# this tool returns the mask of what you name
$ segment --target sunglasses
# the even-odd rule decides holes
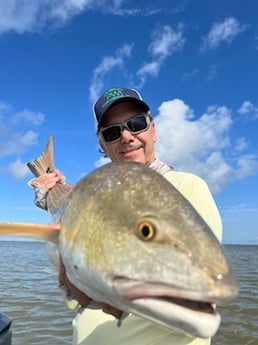
[[[114,142],[120,139],[121,138],[121,134],[123,129],[127,129],[131,134],[135,135],[145,131],[149,128],[150,125],[152,120],[148,114],[141,114],[130,118],[124,122],[118,124],[114,124],[107,127],[100,128],[98,132],[98,136],[106,143],[109,143]]]

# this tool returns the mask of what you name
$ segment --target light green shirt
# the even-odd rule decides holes
[[[73,345],[153,345],[210,345],[210,339],[192,338],[177,331],[173,332],[166,331],[139,317],[131,315],[125,319],[120,327],[117,326],[117,321],[111,315],[105,314],[101,311],[86,309],[82,313],[77,315],[73,322],[74,333],[73,334]]]
[[[73,322],[74,334],[73,345],[210,345],[210,339],[192,338],[178,331],[173,332],[164,330],[141,318],[131,315],[124,320],[121,327],[117,327],[117,321],[113,316],[103,313],[102,311],[87,309],[77,315]],[[208,187],[205,181],[196,175],[189,173],[181,172],[174,170],[169,170],[163,173],[164,177],[168,179],[191,203],[211,228],[219,240],[221,240],[222,234],[222,225],[220,216],[218,210]]]
[[[175,170],[168,170],[163,176],[171,182],[183,195],[192,205],[202,217],[210,227],[220,242],[221,242],[222,238],[222,223],[220,215],[218,209],[207,184],[203,179],[198,176],[191,173],[184,172],[180,172]]]

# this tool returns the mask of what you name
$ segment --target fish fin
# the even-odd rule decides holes
[[[11,236],[28,237],[49,242],[58,243],[59,234],[61,229],[60,224],[40,224],[26,223],[8,222],[0,223],[0,236]]]
[[[129,316],[129,313],[124,311],[123,311],[120,317],[117,321],[117,327],[121,327],[122,325],[123,320]]]
[[[66,304],[67,307],[72,310],[77,310],[81,307],[80,306],[79,302],[75,299],[73,295],[72,296],[64,285],[60,285],[59,287],[62,295]]]
[[[46,147],[43,153],[37,158],[36,159],[29,162],[27,164],[28,167],[35,176],[36,177],[43,175],[43,174],[53,172],[55,169],[54,161],[53,144],[53,136],[50,136],[47,143]]]
[[[59,210],[61,206],[65,201],[67,197],[73,189],[73,184],[66,184],[62,181],[58,181],[54,187],[47,191],[46,196],[44,193],[43,202],[43,208],[45,208],[48,210],[52,216],[56,214]],[[44,174],[53,172],[55,169],[54,161],[53,142],[54,141],[53,136],[50,136],[47,143],[46,147],[42,154],[37,158],[27,163],[28,167],[35,176],[36,177],[40,176]],[[29,181],[29,186],[33,186],[33,183],[37,182],[36,179]],[[36,190],[36,197],[40,196],[40,190]],[[45,207],[45,196],[47,203]],[[36,185],[34,183],[34,188]],[[45,194],[45,189],[43,191]]]

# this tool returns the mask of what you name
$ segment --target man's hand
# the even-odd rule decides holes
[[[40,176],[29,181],[29,185],[33,188],[36,184],[41,186],[42,187],[47,191],[51,189],[59,182],[64,183],[65,179],[65,178],[60,171],[56,169],[55,171],[51,173],[47,173]]]
[[[91,299],[83,292],[74,286],[69,280],[66,275],[66,272],[65,267],[61,258],[60,259],[60,260],[59,281],[61,285],[65,286],[66,290],[76,299],[83,308],[87,308],[87,307],[91,301]],[[96,302],[99,306],[105,313],[113,315],[115,318],[119,319],[121,316],[123,312],[120,310],[112,306],[105,303],[100,302]]]

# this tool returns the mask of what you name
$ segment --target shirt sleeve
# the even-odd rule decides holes
[[[35,196],[34,201],[35,205],[40,208],[47,211],[48,210],[47,203],[47,196],[48,190],[47,190],[37,182],[38,181],[34,178],[28,182],[28,186],[34,189]]]

